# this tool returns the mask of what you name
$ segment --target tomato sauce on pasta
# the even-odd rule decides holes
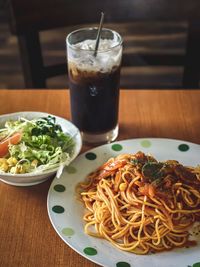
[[[194,245],[195,242],[189,241],[189,229],[196,221],[200,221],[200,167],[187,167],[174,160],[170,160],[163,162],[159,162],[152,156],[139,152],[135,154],[123,154],[109,160],[104,164],[88,176],[84,182],[78,184],[78,190],[81,200],[84,204],[86,211],[84,216],[85,226],[85,232],[89,235],[105,239],[109,241],[116,247],[124,251],[128,251],[138,254],[145,254],[157,252],[185,246],[189,244]]]

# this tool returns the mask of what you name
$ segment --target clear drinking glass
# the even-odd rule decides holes
[[[118,117],[119,95],[120,70],[122,54],[122,38],[118,33],[112,30],[103,28],[101,32],[101,36],[98,50],[95,56],[95,47],[98,28],[84,28],[75,31],[69,34],[66,39],[67,49],[68,68],[71,108],[71,114],[73,123],[78,127],[82,134],[83,142],[88,143],[108,143],[114,141],[118,135]]]

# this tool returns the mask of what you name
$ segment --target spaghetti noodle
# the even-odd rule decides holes
[[[85,225],[85,232],[89,235],[106,239],[119,249],[139,254],[144,254],[167,250],[177,247],[193,245],[195,241],[189,241],[189,229],[195,221],[200,221],[200,169],[182,166],[179,162],[171,160],[164,162],[159,162],[151,156],[139,152],[135,154],[124,154],[110,159],[99,168],[88,176],[85,182],[79,184],[78,189],[82,200],[88,212],[84,215]]]

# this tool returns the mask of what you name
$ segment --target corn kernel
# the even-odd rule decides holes
[[[14,173],[20,174],[25,173],[25,171],[22,165],[18,164],[16,167],[16,172]]]
[[[21,170],[21,165],[17,165],[17,166],[12,167],[10,170],[11,173],[15,174],[19,174]]]
[[[22,166],[21,165],[19,172],[20,174],[24,174],[25,172],[25,168]]]
[[[13,166],[15,166],[17,163],[18,162],[16,158],[15,157],[11,157],[7,159],[7,161],[8,165]]]
[[[125,191],[127,187],[127,184],[125,183],[121,183],[119,186],[120,191]]]
[[[182,203],[178,202],[177,201],[177,205],[178,209],[183,209],[183,207]]]
[[[7,163],[6,162],[0,165],[0,169],[5,172],[7,171],[9,167]]]
[[[34,159],[36,160],[34,160],[31,162],[31,166],[36,167],[38,163],[38,160]]]
[[[7,159],[5,158],[0,158],[0,165],[1,165],[7,162]]]

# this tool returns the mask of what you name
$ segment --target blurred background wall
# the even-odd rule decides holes
[[[145,62],[142,56],[145,53],[150,54],[155,52],[160,53],[164,52],[171,55],[175,54],[184,55],[185,51],[186,34],[187,30],[187,24],[183,22],[172,22],[152,24],[144,24],[140,22],[131,26],[131,38],[127,33],[127,28],[123,26],[121,28],[117,25],[110,25],[112,28],[120,32],[124,39],[124,41],[131,43],[132,47],[131,48],[125,45],[124,52],[132,49],[135,54],[135,61],[137,66],[128,69],[124,69],[122,79],[126,79],[126,73],[131,72],[133,79],[133,84],[130,85],[135,88],[158,87],[158,83],[162,87],[176,88],[180,87],[183,73],[183,66],[150,66],[149,62]],[[12,33],[11,35],[6,10],[7,0],[0,0],[0,88],[7,88],[11,89],[16,88],[25,88],[17,39]],[[44,64],[49,65],[56,63],[62,63],[66,56],[65,45],[66,29],[64,28],[41,32],[40,37],[42,45],[42,49],[44,57]],[[54,78],[50,78],[47,83],[48,88],[68,88],[67,75],[62,75]]]

